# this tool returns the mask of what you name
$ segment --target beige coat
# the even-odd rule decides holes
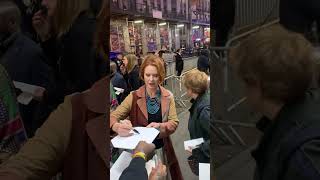
[[[166,137],[173,133],[176,129],[179,123],[177,116],[174,98],[172,93],[164,88],[160,86],[161,94],[161,100],[162,122],[163,122],[160,128],[160,138],[162,137]],[[133,94],[132,96],[132,91],[125,99],[117,108],[117,109],[110,114],[110,127],[112,127],[114,123],[119,122],[119,120],[123,120],[127,118],[128,118],[129,115],[132,108]],[[138,106],[144,115],[146,119],[148,119],[148,115],[146,101],[145,90],[145,86],[143,86],[136,90],[137,95],[139,98],[137,101]]]

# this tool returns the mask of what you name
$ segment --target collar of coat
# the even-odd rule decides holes
[[[169,114],[170,96],[172,95],[170,91],[166,90],[164,87],[160,86],[161,98],[161,109],[163,121],[167,119],[168,112]],[[136,94],[138,98],[137,100],[137,104],[140,109],[144,115],[146,119],[148,119],[148,115],[146,101],[146,86],[144,85],[137,90],[136,89]]]

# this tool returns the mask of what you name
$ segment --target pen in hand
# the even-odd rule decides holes
[[[140,134],[138,130],[137,132],[137,130],[133,128],[134,129],[132,129],[135,133]]]

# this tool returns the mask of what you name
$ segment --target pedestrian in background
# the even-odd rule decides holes
[[[175,56],[173,57],[175,57],[175,61],[176,65],[177,76],[180,76],[182,72],[184,67],[184,63],[181,54],[182,56],[182,49],[178,49]]]
[[[94,82],[101,78],[99,75],[100,70],[96,69],[100,63],[96,58],[96,50],[94,44],[94,35],[96,28],[96,18],[90,13],[89,0],[43,0],[42,4],[47,10],[40,9],[33,17],[33,26],[41,40],[41,45],[44,52],[48,58],[48,64],[54,69],[57,84],[55,94],[50,95],[56,105],[61,103],[66,95],[76,92],[80,92],[90,88]]]
[[[201,49],[201,54],[199,58],[198,59],[197,64],[197,68],[198,70],[206,73],[207,74],[209,74],[210,65],[209,62],[209,54],[208,50],[204,49],[202,51]]]

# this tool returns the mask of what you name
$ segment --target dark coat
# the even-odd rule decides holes
[[[198,58],[197,66],[198,70],[204,72],[208,73],[210,67],[209,63],[209,59],[208,56],[202,55]]]
[[[176,53],[175,57],[176,65],[176,70],[178,71],[182,71],[184,67],[184,63],[181,55],[177,53]]]
[[[119,103],[121,103],[129,93],[128,90],[128,86],[126,81],[121,73],[117,72],[116,72],[113,77],[112,76],[111,82],[114,87],[120,88],[125,90],[124,92],[118,95],[117,94],[117,99]]]
[[[129,165],[123,172],[121,175],[119,180],[130,180],[128,179],[137,180],[148,180],[148,176],[147,171],[145,167],[146,162],[145,161],[144,159],[140,158],[135,158],[133,159],[132,159]]]
[[[95,18],[91,16],[84,11],[75,21],[70,30],[64,35],[60,39],[52,38],[47,41],[42,43],[42,47],[45,53],[48,57],[48,63],[54,70],[57,81],[58,82],[56,91],[55,95],[51,94],[51,98],[53,98],[57,101],[56,104],[60,104],[65,96],[71,94],[75,92],[81,92],[87,89],[89,89],[94,82],[99,79],[99,71],[97,63],[101,63],[96,58],[96,53],[94,52],[93,39],[95,30],[96,22]]]
[[[2,46],[1,50],[3,54],[0,59],[0,63],[5,67],[12,80],[43,87],[48,91],[53,91],[55,82],[54,83],[53,73],[52,69],[45,63],[47,59],[38,45],[30,39],[24,35],[20,33],[15,33],[2,42]],[[36,101],[32,101],[31,103],[27,105],[19,104],[19,108],[29,137],[33,136],[36,129],[40,127],[44,119],[50,114],[51,110],[46,106]]]
[[[309,0],[301,2],[302,1],[294,0],[280,0],[280,12],[279,10],[280,24],[281,24],[288,29],[295,32],[302,33],[306,33],[310,31],[311,29],[311,24],[315,21],[316,21],[320,22],[320,1],[316,0]]]
[[[289,136],[293,143],[300,137],[297,132],[310,128],[316,128],[318,133],[320,130],[320,114],[319,110],[320,96],[320,90],[314,90],[307,93],[305,98],[290,104],[286,104],[280,111],[275,120],[271,121],[265,118],[261,119],[257,125],[258,128],[263,131],[264,134],[256,150],[252,152],[252,154],[256,161],[256,165],[255,180],[284,180],[313,179],[320,179],[320,139],[310,139],[289,154],[288,159],[283,158],[284,154],[284,150],[293,144],[287,144]]]
[[[193,149],[192,154],[194,157],[198,158],[199,162],[202,163],[210,163],[210,144],[209,133],[210,111],[210,97],[207,93],[200,96],[195,100],[192,100],[192,105],[190,109],[189,108],[190,114],[188,129],[190,134],[190,138],[193,139],[202,138],[206,141],[202,144],[201,144],[199,148]]]
[[[128,84],[130,91],[133,91],[139,89],[143,84],[143,83],[139,76],[139,67],[137,66],[135,66],[133,70],[129,73],[128,74]]]

